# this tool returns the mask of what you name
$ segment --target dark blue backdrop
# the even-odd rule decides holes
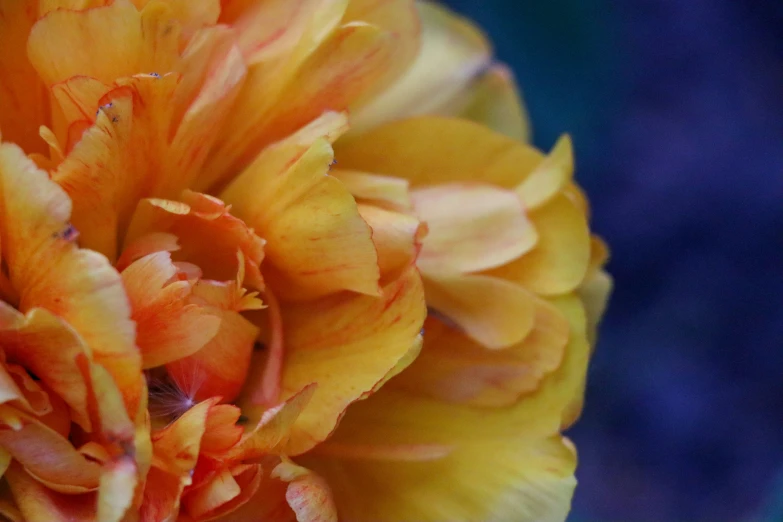
[[[591,369],[586,409],[581,421],[571,433],[582,455],[573,520],[592,522],[732,522],[750,520],[775,505],[774,478],[783,468],[783,208],[783,1],[775,0],[447,0],[450,5],[479,22],[493,38],[499,58],[512,66],[523,89],[532,119],[536,145],[548,149],[561,131],[573,134],[577,155],[578,177],[593,201],[594,228],[608,240],[614,254],[609,267],[616,279],[616,290]]]

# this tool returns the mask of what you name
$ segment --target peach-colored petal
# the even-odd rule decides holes
[[[272,478],[278,478],[288,483],[286,494],[286,500],[296,515],[297,522],[337,522],[338,519],[336,509],[329,486],[326,481],[315,473],[288,460],[284,460],[275,467],[271,474]]]
[[[267,149],[220,196],[232,205],[233,211],[267,240],[265,265],[272,275],[269,282],[275,294],[283,299],[310,299],[344,289],[377,295],[379,274],[377,254],[371,238],[371,230],[359,214],[356,202],[341,183],[327,174],[332,158],[331,146],[323,139],[308,143],[298,143],[298,136]]]
[[[143,501],[140,507],[139,516],[139,522],[157,522],[165,520],[176,520],[180,507],[180,498],[185,485],[179,477],[155,467],[152,467],[147,475],[145,484]]]
[[[5,217],[2,222],[3,255],[11,283],[19,293],[19,308],[23,313],[37,307],[44,308],[66,321],[91,349],[95,361],[105,366],[122,392],[129,411],[136,411],[141,392],[141,359],[134,342],[135,328],[130,318],[130,307],[119,275],[100,254],[78,248],[73,242],[73,230],[69,223],[71,203],[64,191],[43,172],[35,167],[17,146],[2,144],[0,148],[0,196]]]
[[[531,330],[534,323],[535,299],[533,294],[521,286],[498,278],[481,275],[466,275],[437,277],[430,275],[424,279],[428,306],[463,330],[466,334],[487,348],[492,349],[506,348],[522,340]]]
[[[185,261],[196,264],[201,270],[204,278],[221,281],[235,281],[239,268],[236,251],[241,251],[244,259],[245,282],[251,287],[257,289],[264,288],[259,267],[264,256],[264,241],[259,237],[240,219],[230,213],[230,208],[216,198],[193,192],[187,191],[182,194],[182,202],[158,199],[149,199],[140,201],[132,219],[125,242],[130,243],[149,233],[156,232],[170,233],[177,237],[180,248],[171,255],[175,261]]]
[[[78,495],[65,494],[54,491],[33,478],[19,464],[13,463],[5,475],[17,506],[25,521],[70,522],[96,522],[96,497],[95,493]]]
[[[195,519],[213,519],[228,515],[228,520],[236,520],[230,514],[248,502],[258,490],[263,477],[261,466],[257,465],[251,465],[235,471],[222,473],[204,486],[198,489],[190,491],[183,499],[183,505],[188,514]],[[258,511],[260,506],[252,506]]]
[[[132,263],[150,254],[161,252],[172,252],[179,249],[178,239],[175,235],[167,233],[151,233],[140,237],[132,242],[124,248],[122,254],[114,266],[121,272]]]
[[[242,426],[238,426],[237,422],[241,415],[241,410],[236,406],[225,404],[221,404],[211,407],[207,419],[204,434],[201,441],[201,452],[215,454],[222,453],[227,451],[238,443],[243,434],[243,430]]]
[[[359,204],[359,213],[372,230],[372,239],[378,253],[378,260],[382,284],[395,280],[409,267],[413,265],[417,258],[428,227],[413,216],[380,208],[372,205],[365,205]]]
[[[311,400],[296,420],[285,451],[293,455],[302,453],[327,437],[348,405],[368,395],[410,350],[418,347],[418,336],[426,313],[420,279],[415,269],[410,269],[398,280],[384,288],[382,297],[340,295],[313,302],[287,306],[283,311],[285,330],[285,361],[282,379],[282,400],[289,398],[308,384],[315,382],[318,386]],[[351,373],[344,372],[346,365],[351,365]]]
[[[333,169],[330,174],[342,182],[358,201],[374,205],[385,209],[403,212],[411,212],[413,208],[409,193],[409,182],[404,179],[392,176],[384,176],[349,170]]]
[[[543,159],[542,154],[534,148],[492,131],[476,123],[465,120],[432,116],[423,116],[389,123],[373,129],[364,134],[360,138],[337,144],[335,154],[340,168],[397,176],[408,179],[413,187],[442,183],[471,182],[487,183],[510,189],[516,187]]]
[[[21,463],[29,473],[52,489],[66,493],[79,493],[91,491],[98,488],[101,471],[100,465],[87,459],[73,448],[69,440],[44,425],[36,419],[7,406],[0,406],[0,445],[13,456],[15,460]]]
[[[156,2],[139,11],[127,0],[118,0],[107,6],[80,11],[59,9],[48,13],[34,25],[28,40],[28,54],[31,62],[48,86],[78,75],[89,76],[108,83],[122,77],[138,73],[167,72],[171,70],[178,55],[179,24],[172,18],[169,9]]]
[[[278,522],[297,522],[295,514],[286,501],[286,492],[288,485],[282,480],[270,477],[271,470],[265,470],[258,474],[258,486],[251,497],[246,499],[242,505],[228,514],[217,519],[221,522],[256,522],[260,520],[266,520]]]
[[[204,307],[189,302],[193,284],[189,281],[172,281],[177,272],[168,252],[158,252],[144,257],[134,262],[122,272],[123,281],[133,310],[132,317],[137,326],[137,343],[142,355],[144,369],[163,365],[193,354],[202,348],[215,336],[220,326],[220,319]]]
[[[209,399],[192,407],[171,424],[160,430],[153,432],[152,437],[154,456],[154,466],[175,475],[188,474],[196,465],[198,459],[202,437],[206,427],[207,417],[211,408],[217,403],[218,399]]]
[[[126,457],[109,464],[101,476],[97,502],[97,520],[104,522],[121,522],[132,504],[134,491],[138,480],[136,465],[132,458]]]
[[[423,272],[441,275],[480,271],[502,265],[518,257],[533,248],[537,239],[536,231],[526,217],[523,206],[514,192],[484,184],[454,183],[418,189],[411,194],[416,215],[427,225],[428,233],[424,241],[418,264]]]
[[[206,26],[210,26],[216,23],[220,14],[220,0],[203,0],[196,2],[189,0],[157,0],[169,7],[171,16],[177,20],[181,25],[182,37],[182,41],[188,41],[191,35],[201,28]],[[146,5],[150,3],[150,0],[132,0],[139,10],[143,9]]]
[[[484,35],[470,22],[452,13],[448,9],[431,2],[417,2],[418,17],[422,20],[421,46],[417,55],[404,74],[356,114],[352,121],[355,132],[362,132],[387,122],[412,116],[441,113],[446,108],[463,98],[471,83],[491,61],[491,48]],[[372,3],[368,0],[363,3]]]
[[[0,55],[0,126],[4,139],[18,144],[27,151],[42,153],[47,150],[46,143],[38,137],[38,126],[48,124],[49,102],[45,87],[27,58],[26,45],[29,32],[38,15],[37,2],[18,0],[0,3],[0,47],[3,51]]]
[[[532,250],[520,258],[486,273],[499,277],[521,284],[532,291],[544,295],[554,295],[563,294],[576,288],[586,275],[590,260],[590,235],[586,218],[579,208],[563,195],[558,195],[545,205],[529,214],[538,235],[538,242]]]

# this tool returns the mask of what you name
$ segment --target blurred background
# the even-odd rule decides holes
[[[609,268],[617,283],[590,372],[586,408],[580,422],[569,432],[581,452],[572,522],[783,522],[783,141],[783,0],[446,0],[451,7],[477,21],[494,41],[498,58],[511,66],[524,92],[537,145],[547,151],[560,133],[570,132],[575,142],[578,178],[592,200],[594,229],[610,243],[613,255]]]

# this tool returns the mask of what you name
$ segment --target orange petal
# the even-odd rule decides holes
[[[201,440],[206,428],[206,421],[210,410],[218,401],[217,399],[209,399],[198,404],[186,411],[183,415],[163,429],[153,432],[152,437],[154,456],[154,466],[175,475],[187,474],[195,467],[200,450]]]
[[[135,261],[150,254],[158,252],[172,252],[179,249],[178,240],[175,235],[166,233],[150,233],[139,238],[129,244],[123,251],[115,266],[121,272]]]
[[[26,521],[68,522],[75,521],[92,522],[96,520],[96,499],[95,494],[76,495],[59,493],[48,488],[27,474],[19,464],[13,463],[5,475],[19,510]]]
[[[230,208],[216,198],[193,192],[187,191],[182,196],[183,202],[155,199],[141,200],[138,205],[127,234],[126,242],[130,243],[151,232],[161,232],[173,234],[178,238],[180,247],[173,255],[174,260],[194,263],[201,269],[205,278],[222,281],[235,281],[239,268],[236,251],[241,251],[246,262],[244,269],[247,285],[257,289],[264,288],[259,268],[264,255],[264,242],[242,220],[230,214]]]
[[[315,473],[292,462],[285,460],[274,468],[271,474],[272,478],[279,478],[288,483],[286,494],[286,500],[296,515],[297,522],[337,522],[338,518],[335,505],[328,485],[324,479]]]
[[[74,449],[69,440],[43,424],[36,419],[6,406],[2,406],[0,413],[0,445],[14,457],[32,475],[52,489],[66,493],[82,493],[98,489],[101,472],[101,466],[85,457]]]
[[[3,257],[8,267],[9,279],[19,293],[19,309],[24,312],[37,307],[44,308],[63,319],[74,328],[90,348],[97,362],[106,366],[123,394],[129,411],[136,411],[141,392],[141,359],[135,344],[135,327],[130,318],[130,307],[119,275],[101,254],[77,248],[72,242],[73,230],[68,224],[70,216],[70,202],[63,190],[50,180],[46,173],[37,169],[16,146],[0,144],[0,179],[2,190],[3,207],[7,215],[17,216],[13,223],[0,223],[3,234]]]
[[[164,520],[176,520],[180,507],[180,499],[185,483],[176,475],[171,474],[153,466],[147,475],[145,484],[143,501],[140,507],[139,516],[140,522],[158,522]]]
[[[355,115],[353,128],[359,133],[389,121],[418,115],[439,113],[463,97],[474,79],[491,62],[491,48],[486,38],[470,21],[457,16],[446,8],[430,2],[418,2],[416,6],[422,27],[420,48],[413,62],[400,78]]]
[[[223,473],[201,488],[192,491],[183,497],[183,504],[189,515],[196,519],[212,519],[228,515],[248,502],[256,493],[262,480],[262,470],[260,465],[252,465],[237,471],[235,475],[230,472]],[[257,513],[260,506],[253,506]],[[233,516],[229,516],[229,520],[235,520]]]
[[[26,49],[28,35],[38,15],[37,2],[13,1],[0,4],[0,48],[4,50],[0,56],[0,126],[4,140],[16,143],[22,147],[25,151],[43,153],[47,151],[47,144],[39,138],[38,132],[39,125],[48,125],[49,102],[45,87],[28,60]]]
[[[167,148],[170,118],[173,110],[172,101],[179,78],[175,73],[162,76],[142,75],[119,80],[118,85],[100,99],[98,112],[94,124],[85,131],[70,153],[51,176],[66,190],[74,203],[74,223],[82,233],[81,244],[105,254],[113,261],[117,255],[117,245],[139,198],[148,195],[152,182],[160,171]]]
[[[182,33],[182,41],[187,42],[193,34],[200,28],[213,25],[216,23],[220,13],[220,0],[206,0],[197,2],[193,2],[189,0],[158,0],[166,5],[170,10],[171,16],[180,22]],[[132,0],[135,5],[140,9],[144,8],[151,0]]]
[[[406,269],[414,264],[421,248],[422,241],[427,232],[428,227],[413,216],[380,208],[372,205],[363,205],[359,204],[359,213],[372,230],[372,238],[378,254],[378,260],[382,283],[390,282],[398,278]]]
[[[542,154],[534,148],[492,131],[476,123],[464,120],[431,116],[425,116],[393,122],[371,130],[357,138],[336,146],[336,158],[341,168],[398,176],[408,179],[413,187],[439,183],[466,182],[482,182],[511,189],[517,186],[543,159]]]
[[[241,415],[241,410],[236,406],[225,404],[220,404],[212,407],[208,413],[204,434],[201,441],[201,451],[205,453],[210,453],[215,454],[227,451],[238,443],[243,434],[244,429],[236,424]]]
[[[341,183],[327,174],[332,158],[331,146],[323,138],[311,143],[298,144],[296,137],[268,149],[222,193],[222,198],[232,204],[234,212],[266,239],[266,262],[271,274],[269,283],[275,294],[284,299],[310,299],[341,290],[348,290],[377,295],[379,274],[376,251],[372,242],[370,229],[359,213],[355,200]]]
[[[520,258],[498,268],[491,270],[488,274],[515,282],[538,294],[547,295],[564,294],[576,288],[586,275],[590,260],[590,235],[586,218],[579,208],[563,195],[557,195],[546,205],[530,213],[530,217],[538,234],[538,242],[532,250]]]
[[[192,186],[213,144],[220,134],[214,130],[219,129],[231,111],[247,71],[240,52],[236,45],[233,32],[224,27],[214,27],[198,32],[185,49],[177,70],[182,73],[182,81],[178,87],[173,103],[175,108],[172,125],[176,127],[163,169],[166,175],[158,178],[153,193],[159,197],[176,198],[183,189]],[[177,4],[205,5],[201,2],[192,2],[188,0],[177,0]]]
[[[522,340],[531,330],[534,323],[535,305],[534,296],[529,291],[517,284],[494,277],[479,275],[464,275],[449,277],[425,276],[425,287],[428,306],[442,316],[453,322],[469,336],[487,348],[492,349],[506,348]]]
[[[123,281],[133,310],[132,318],[137,323],[137,343],[142,355],[144,369],[163,365],[190,355],[198,351],[215,336],[220,326],[220,319],[203,307],[189,303],[193,283],[186,281],[171,281],[177,272],[168,252],[158,252],[144,257],[134,262],[122,272]]]
[[[424,272],[441,275],[480,271],[502,265],[520,256],[531,249],[536,243],[536,232],[526,217],[521,202],[512,191],[481,184],[454,183],[415,190],[412,195],[416,215],[426,224],[429,232],[423,242],[423,247],[418,264]]]
[[[523,341],[502,350],[489,350],[455,330],[434,319],[430,319],[425,323],[424,348],[415,362],[389,385],[447,402],[466,404],[484,407],[503,407],[512,405],[525,395],[535,391],[545,377],[558,368],[562,361],[569,334],[569,325],[556,309],[542,300],[536,300],[535,326]]]
[[[302,50],[310,45],[308,41],[301,42],[299,51],[308,57],[299,63],[296,56],[286,58],[291,64],[284,64],[284,71],[274,67],[264,70],[252,69],[231,116],[226,123],[224,137],[212,153],[205,169],[215,171],[220,178],[249,164],[264,146],[286,137],[328,110],[343,111],[356,106],[378,89],[393,69],[396,58],[395,37],[376,26],[361,22],[353,22],[341,26],[330,33],[327,38],[310,53]]]
[[[167,72],[171,70],[178,55],[179,25],[171,16],[169,9],[156,2],[139,11],[130,3],[122,1],[105,6],[81,11],[59,9],[48,13],[33,26],[28,42],[28,55],[33,65],[47,84],[51,85],[77,75],[90,76],[108,84],[116,79],[138,73]]]
[[[166,367],[169,374],[182,390],[190,390],[192,398],[199,400],[219,395],[228,402],[237,397],[245,381],[254,343],[258,335],[258,328],[236,311],[215,306],[207,306],[210,313],[220,318],[220,326],[217,333],[203,348],[191,355],[169,363]]]
[[[318,386],[308,405],[297,419],[285,449],[288,454],[294,455],[304,452],[327,437],[348,405],[370,394],[383,379],[410,350],[419,348],[417,339],[426,313],[420,278],[415,269],[410,269],[400,279],[384,288],[382,297],[339,295],[314,302],[286,306],[283,311],[285,330],[285,360],[282,382],[282,400],[288,399],[308,384],[315,382]],[[344,370],[347,363],[353,370],[347,374]]]

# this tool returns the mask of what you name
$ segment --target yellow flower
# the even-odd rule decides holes
[[[574,183],[570,141],[564,137],[546,157],[526,143],[529,128],[509,72],[493,62],[487,41],[473,26],[434,4],[393,0],[0,0],[0,472],[7,487],[0,489],[0,513],[12,520],[166,521],[170,520],[381,521],[564,520],[570,501],[575,463],[574,447],[559,434],[579,416],[590,347],[611,283],[603,270],[607,248],[589,232],[587,203]]]

